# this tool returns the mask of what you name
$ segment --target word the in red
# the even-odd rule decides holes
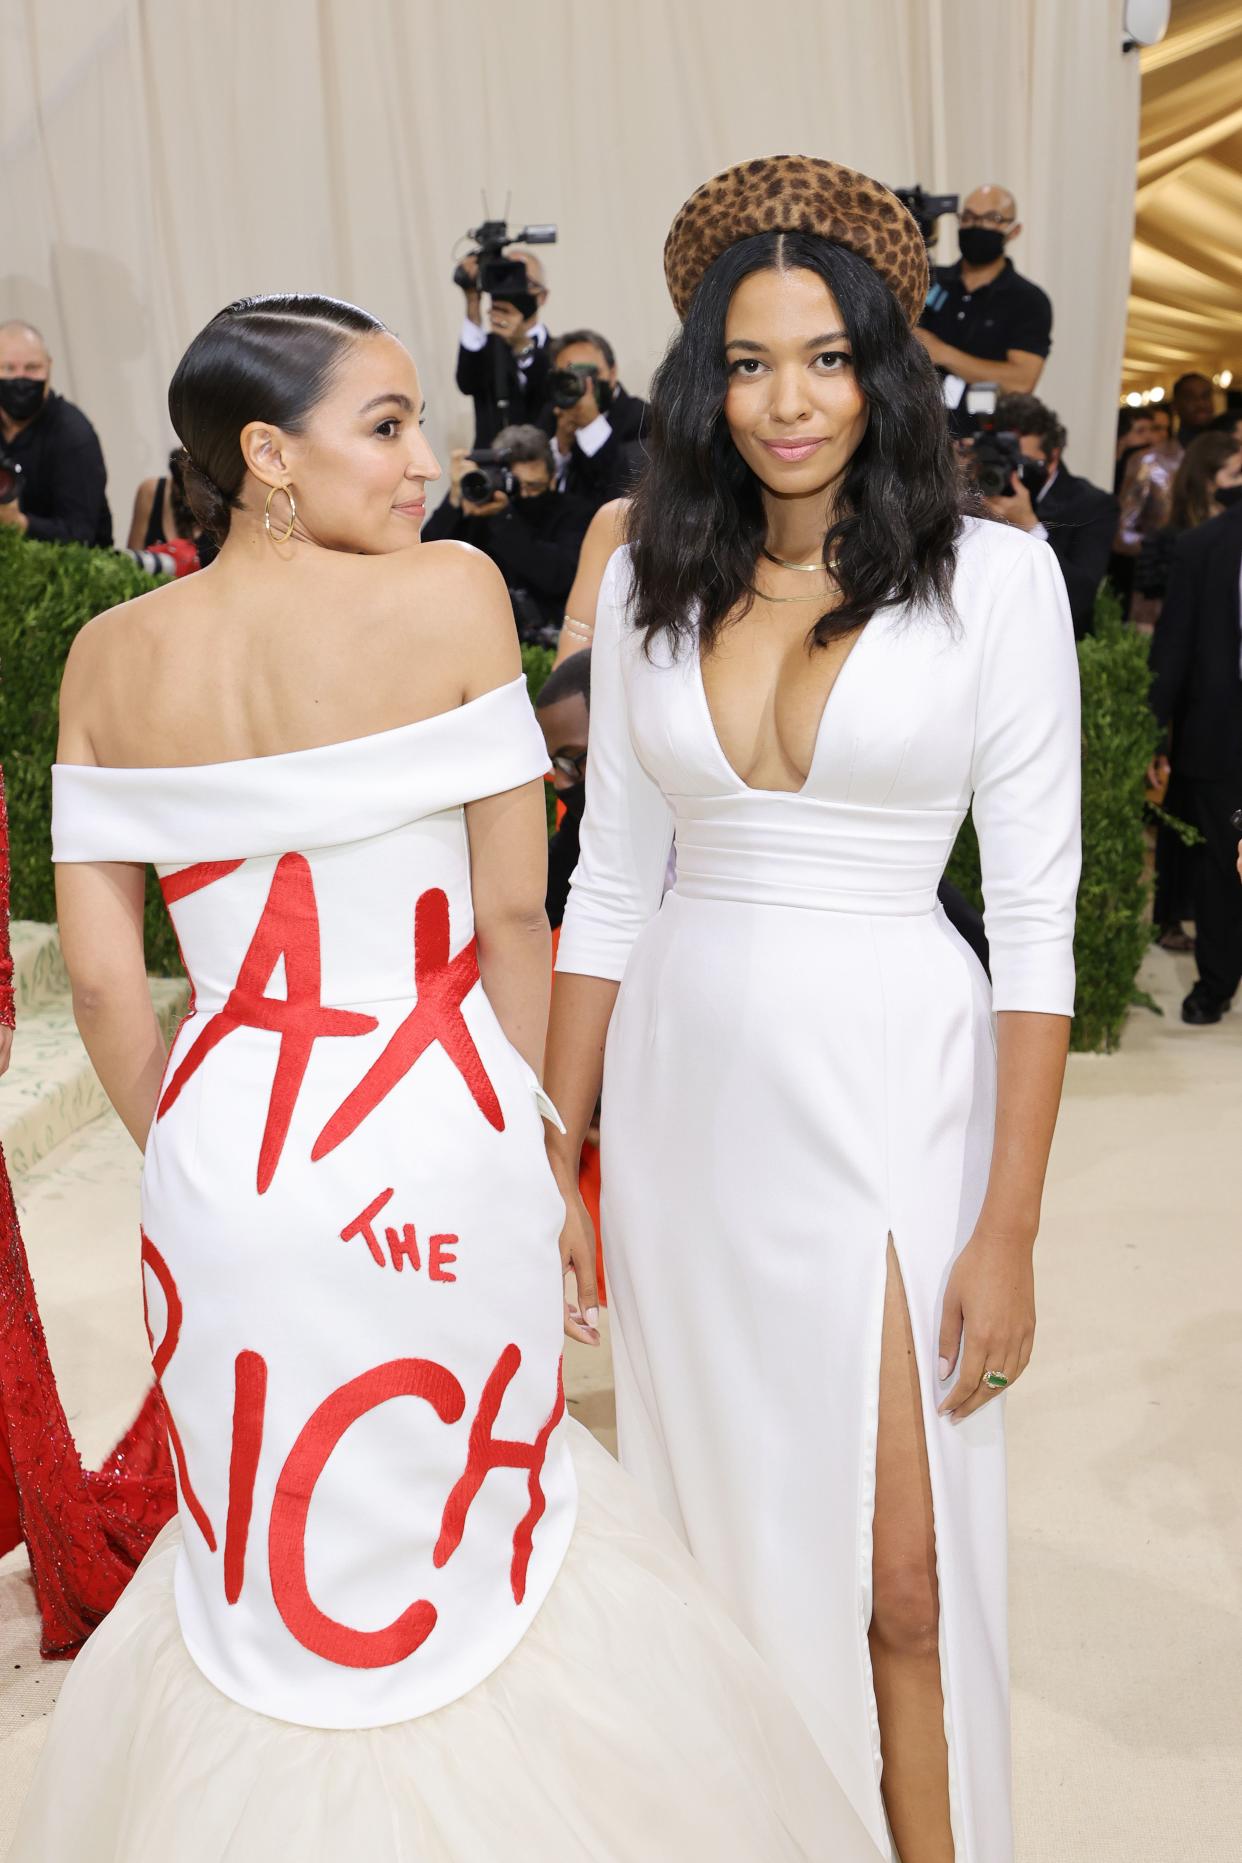
[[[393,1197],[394,1189],[388,1188],[381,1192],[340,1231],[340,1240],[348,1242],[357,1237],[364,1241],[375,1264],[382,1269],[389,1265],[401,1273],[407,1261],[416,1273],[422,1269],[423,1261],[414,1224],[406,1222],[399,1228],[385,1224],[383,1232],[387,1255],[375,1228],[375,1220]],[[457,1277],[450,1269],[456,1262],[457,1234],[437,1233],[430,1236],[426,1243],[426,1272],[431,1281],[455,1284]]]

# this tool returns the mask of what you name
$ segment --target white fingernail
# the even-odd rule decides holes
[[[587,1325],[593,1328],[597,1328],[599,1315],[598,1309],[593,1307],[585,1311],[585,1320]]]
[[[939,1357],[938,1364],[939,1376],[942,1382],[949,1376],[950,1368],[949,1361],[944,1357]]]

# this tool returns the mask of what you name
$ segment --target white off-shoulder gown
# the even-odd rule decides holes
[[[264,1863],[291,1855],[321,1863],[534,1863],[538,1859],[875,1862],[876,1852],[796,1713],[642,1492],[563,1410],[559,1234],[564,1210],[544,1155],[539,1086],[496,1019],[478,974],[464,804],[540,777],[548,759],[521,679],[450,713],[348,743],[219,765],[170,769],[56,768],[55,858],[156,862],[196,994],[172,1048],[144,1163],[142,1268],[156,1370],[169,1403],[180,1512],[67,1676],[10,1863]]]
[[[628,552],[614,556],[602,587],[593,652],[589,783],[579,860],[559,945],[558,968],[622,982],[607,1041],[602,1120],[603,1213],[622,1463],[647,1487],[790,1691],[878,1846],[892,1854],[880,1792],[880,1744],[868,1648],[881,1321],[891,1234],[912,1318],[934,1502],[952,1811],[958,1863],[1006,1863],[1011,1856],[1003,1402],[956,1425],[939,1417],[938,1332],[945,1281],[978,1216],[989,1171],[995,1100],[994,1010],[1073,1013],[1073,916],[1079,868],[1079,699],[1073,635],[1061,576],[1049,547],[1003,525],[967,521],[954,582],[955,620],[902,608],[878,612],[855,644],[828,699],[807,781],[795,794],[750,789],[728,764],[713,728],[696,652],[644,647],[627,619]],[[937,904],[937,886],[964,815],[972,804],[981,849],[993,985]],[[676,883],[662,899],[674,838]]]

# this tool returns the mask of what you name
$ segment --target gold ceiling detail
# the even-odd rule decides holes
[[[1213,376],[1228,368],[1242,381],[1242,5],[1239,0],[1174,0],[1169,33],[1160,44],[1143,50],[1138,185],[1123,385],[1128,391],[1165,383],[1191,368]]]

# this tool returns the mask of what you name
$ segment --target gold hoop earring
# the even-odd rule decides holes
[[[270,488],[264,505],[264,527],[274,542],[279,544],[288,541],[292,534],[296,519],[296,505],[291,488],[283,485],[277,485]],[[287,527],[283,534],[277,535],[273,529],[271,518],[271,506],[273,498],[279,490],[285,495],[289,504],[289,517]]]

